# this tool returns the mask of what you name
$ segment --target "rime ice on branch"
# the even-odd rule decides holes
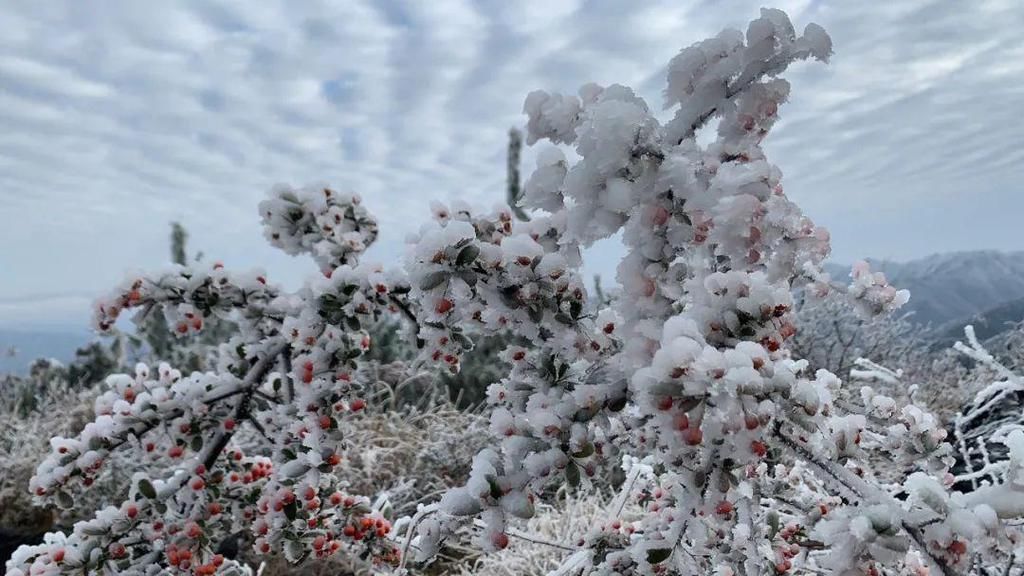
[[[111,376],[95,407],[96,419],[76,438],[54,438],[51,453],[39,467],[30,485],[39,500],[69,506],[77,491],[86,490],[113,450],[132,450],[149,473],[136,474],[127,502],[76,526],[70,535],[50,538],[43,545],[20,548],[8,564],[8,574],[69,574],[103,570],[120,573],[148,573],[161,566],[175,573],[213,574],[240,571],[243,567],[213,552],[220,536],[251,529],[257,554],[283,553],[292,561],[343,553],[367,556],[384,566],[397,561],[397,548],[389,540],[390,524],[364,496],[345,493],[339,465],[346,457],[343,439],[346,430],[357,425],[366,406],[357,372],[359,359],[372,343],[363,327],[383,313],[398,310],[409,290],[402,273],[357,263],[357,258],[376,237],[376,223],[354,197],[321,186],[298,190],[278,186],[260,207],[268,239],[291,254],[311,253],[325,273],[291,295],[268,283],[264,273],[234,274],[218,264],[208,271],[180,267],[160,274],[130,278],[119,290],[96,304],[95,325],[107,332],[125,310],[164,314],[174,334],[200,332],[211,315],[228,319],[240,326],[238,335],[222,345],[217,372],[185,376],[163,364],[154,376],[141,364],[134,375]],[[242,427],[252,427],[265,441],[261,455],[247,455],[232,439]]]
[[[509,519],[531,517],[537,500],[558,486],[585,483],[625,456],[650,473],[626,482],[624,497],[636,498],[644,513],[635,522],[613,517],[594,528],[567,559],[567,572],[605,575],[818,573],[875,574],[885,571],[956,573],[1009,556],[1020,537],[1007,522],[1024,515],[1024,435],[1018,430],[1004,434],[1010,457],[1005,466],[980,470],[987,484],[967,496],[948,488],[960,479],[948,473],[952,449],[936,419],[915,405],[901,406],[864,384],[854,395],[833,375],[790,357],[794,287],[819,295],[833,288],[820,266],[830,249],[827,231],[814,225],[782,191],[780,171],[766,160],[761,146],[790,90],[780,74],[798,59],[826,60],[832,50],[828,35],[813,23],[798,37],[784,12],[765,9],[744,34],[730,30],[682,51],[669,64],[665,99],[675,116],[663,126],[629,87],[586,85],[576,97],[536,91],[527,97],[528,141],[572,145],[581,159],[573,163],[555,146],[541,151],[522,206],[536,211],[529,222],[516,221],[507,206],[485,214],[460,205],[434,205],[434,220],[411,238],[405,273],[357,263],[377,235],[377,225],[356,197],[322,187],[276,188],[260,208],[269,241],[291,254],[310,253],[324,272],[295,293],[284,293],[260,275],[183,268],[131,279],[96,307],[96,327],[108,331],[125,309],[164,313],[175,333],[199,332],[210,315],[230,318],[240,334],[222,346],[217,372],[184,376],[165,366],[109,379],[110,390],[96,402],[96,420],[76,439],[57,438],[31,484],[39,499],[64,503],[85,486],[113,450],[133,450],[152,472],[136,477],[127,501],[38,546],[21,548],[7,565],[8,574],[71,574],[85,571],[215,573],[241,569],[213,553],[211,535],[251,528],[259,554],[283,553],[293,561],[345,552],[373,557],[381,567],[431,558],[458,527],[481,525],[475,543],[487,551],[509,546]],[[422,365],[455,372],[477,335],[506,331],[515,343],[502,353],[509,375],[487,389],[495,446],[476,455],[468,482],[408,519],[401,540],[367,498],[344,492],[345,430],[357,425],[366,404],[359,370],[372,341],[363,327],[383,313],[399,314],[415,322]],[[620,232],[628,252],[617,269],[624,293],[608,309],[593,310],[580,277],[581,249]],[[907,299],[880,276],[858,265],[846,293],[867,315],[888,312]],[[894,487],[876,478],[870,458],[883,458],[911,471]],[[259,454],[245,454],[233,439],[238,430],[252,428],[263,441]],[[854,376],[891,382],[898,374],[865,363]],[[698,145],[696,132],[717,119],[714,141]]]
[[[923,491],[945,481],[950,449],[936,420],[913,405],[901,408],[867,387],[854,399],[828,371],[806,374],[806,363],[790,358],[786,341],[794,334],[792,289],[803,286],[820,295],[832,289],[820,265],[830,250],[828,232],[814,225],[782,191],[780,170],[768,162],[761,147],[789,93],[789,83],[778,77],[794,60],[828,60],[832,41],[813,23],[798,37],[784,12],[765,9],[743,34],[733,29],[684,50],[669,63],[666,105],[677,110],[664,127],[629,87],[586,85],[574,96],[535,91],[526,98],[528,141],[573,145],[580,159],[571,164],[559,148],[543,149],[525,189],[525,205],[548,214],[533,221],[550,230],[516,226],[497,239],[483,232],[472,216],[443,220],[422,233],[409,269],[420,298],[437,305],[422,334],[437,357],[456,366],[463,341],[455,332],[472,324],[511,330],[534,344],[505,352],[512,372],[489,390],[496,447],[477,456],[469,482],[417,516],[418,535],[409,546],[428,559],[463,517],[479,516],[486,526],[476,541],[487,550],[506,547],[509,516],[532,516],[534,499],[561,482],[573,484],[601,469],[603,459],[620,452],[639,457],[658,471],[654,480],[637,490],[646,506],[645,516],[627,527],[595,530],[569,561],[587,574],[758,574],[828,568],[838,573],[870,573],[882,566],[933,567],[947,573],[965,568],[973,551],[966,548],[992,515],[985,509],[970,510],[960,519],[928,519]],[[624,296],[596,316],[576,291],[580,249],[620,232],[628,252],[617,269]],[[908,295],[887,285],[883,276],[858,265],[847,293],[863,312],[876,315],[899,307]],[[901,489],[912,496],[900,501],[866,469],[868,450],[920,469]],[[717,119],[716,138],[706,146],[698,144],[695,132]]]

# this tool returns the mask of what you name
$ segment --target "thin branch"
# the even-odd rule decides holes
[[[407,303],[398,298],[394,295],[390,293],[389,299],[407,318],[416,328],[416,345],[418,349],[423,347],[425,345],[425,341],[419,336],[419,323],[417,318]]]
[[[282,367],[282,377],[285,383],[288,396],[287,397],[288,402],[294,401],[295,395],[294,383],[291,377],[292,367],[291,350],[289,346],[285,346],[281,353]]]
[[[243,381],[241,387],[244,392],[238,402],[235,409],[235,418],[240,421],[248,418],[250,401],[257,388],[262,382],[263,377],[267,374],[273,365],[273,361],[285,345],[278,343],[278,350],[274,350],[258,359],[250,368]],[[204,458],[203,463],[207,469],[211,469],[219,456],[234,434],[234,430],[228,430],[221,428]]]
[[[577,548],[534,537],[514,529],[507,529],[506,532],[509,536],[533,543],[556,548],[566,551],[575,552]],[[485,522],[477,518],[473,523],[474,526],[480,528],[486,528],[487,526]]]

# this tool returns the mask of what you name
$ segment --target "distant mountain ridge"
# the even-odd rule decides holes
[[[1024,319],[1024,251],[1010,252],[984,250],[937,254],[905,262],[867,259],[873,270],[884,272],[891,285],[910,290],[911,298],[903,310],[912,314],[908,319],[921,325],[929,325],[939,333],[949,334],[962,331],[963,324],[972,323],[984,324],[986,335],[990,336],[1004,329],[1007,322],[1017,322]],[[850,267],[830,263],[825,266],[835,281],[846,282]]]
[[[1024,251],[1009,252],[979,251],[944,253],[904,262],[868,259],[874,270],[883,271],[894,286],[911,290],[911,299],[902,311],[911,313],[908,319],[918,324],[930,326],[937,345],[947,345],[963,336],[963,326],[969,323],[975,326],[979,339],[987,339],[1004,331],[1010,324],[1024,320]],[[75,349],[96,337],[88,330],[56,329],[50,330],[21,327],[16,329],[0,329],[0,375],[7,372],[24,373],[30,362],[40,357],[48,357],[67,362],[73,359]],[[850,265],[827,263],[825,267],[835,282],[848,282]],[[9,356],[5,353],[12,347],[17,349],[17,355]]]

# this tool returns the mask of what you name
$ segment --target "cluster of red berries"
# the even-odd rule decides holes
[[[232,483],[250,484],[261,479],[270,477],[272,470],[272,465],[270,461],[266,459],[258,459],[253,462],[245,464],[245,472],[234,471],[229,474],[228,479]],[[236,462],[241,461],[244,457],[243,452],[236,450],[231,453],[230,457]]]
[[[190,330],[197,332],[201,330],[203,326],[203,319],[202,317],[191,312],[188,312],[184,314],[185,319],[177,324],[175,328],[176,332],[182,335],[188,334]]]
[[[692,446],[700,445],[703,441],[703,432],[699,422],[691,422],[689,415],[685,412],[680,411],[673,416],[673,428],[682,434],[683,440],[687,445]],[[674,403],[673,397],[665,396],[659,398],[656,403],[657,409],[664,412],[672,410]]]
[[[775,570],[779,575],[788,572],[792,567],[792,563],[791,559],[800,553],[801,547],[795,539],[801,530],[800,525],[795,522],[790,522],[783,527],[779,533],[779,537],[785,542],[778,547],[776,555],[777,559],[775,566]]]
[[[383,518],[373,518],[366,516],[358,518],[353,518],[351,522],[345,525],[342,530],[343,535],[356,541],[372,537],[385,538],[392,528],[390,522]]]
[[[164,552],[169,565],[174,567],[181,571],[190,572],[198,576],[206,576],[215,574],[224,561],[224,557],[219,554],[212,555],[207,563],[198,563],[193,561],[195,557],[193,551],[187,548],[180,547],[174,543],[170,543]]]

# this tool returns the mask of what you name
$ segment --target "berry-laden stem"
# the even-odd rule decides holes
[[[240,422],[248,418],[250,401],[253,395],[261,384],[263,379],[273,366],[275,360],[279,354],[286,354],[287,346],[279,343],[271,347],[269,352],[260,357],[257,361],[248,371],[241,385],[242,395],[235,408],[235,420]],[[212,468],[220,454],[227,445],[234,433],[234,429],[230,430],[220,428],[210,450],[203,460],[204,466],[208,469]]]

